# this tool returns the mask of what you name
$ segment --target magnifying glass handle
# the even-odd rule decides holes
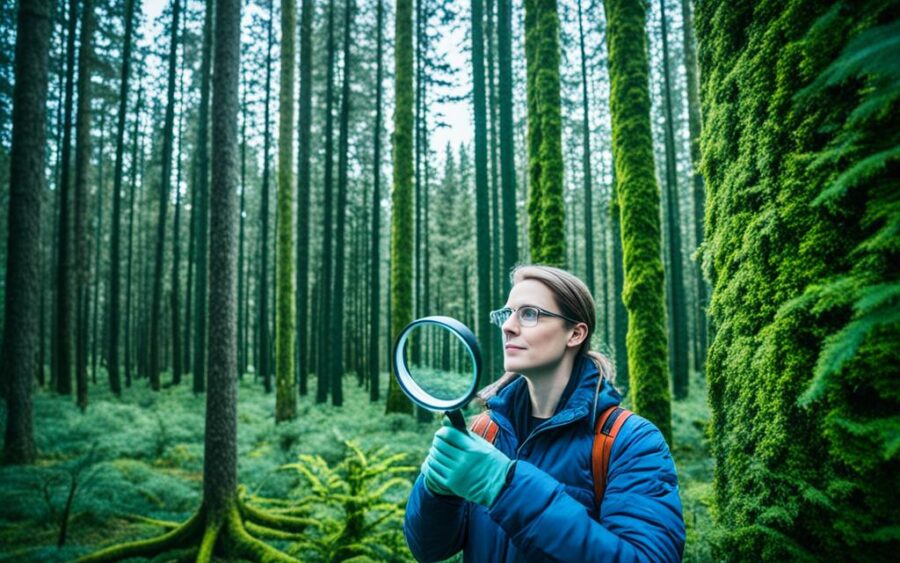
[[[467,432],[467,429],[465,419],[463,415],[459,409],[455,409],[453,410],[444,412],[450,420],[454,427],[463,432]]]

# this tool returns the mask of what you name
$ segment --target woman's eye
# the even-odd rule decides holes
[[[536,320],[538,314],[537,310],[530,308],[522,309],[521,314],[522,319],[526,321],[531,321]]]

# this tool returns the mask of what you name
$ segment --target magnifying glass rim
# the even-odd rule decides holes
[[[399,335],[395,344],[393,357],[394,369],[399,384],[409,398],[418,405],[429,410],[439,412],[454,410],[462,407],[471,400],[476,391],[481,365],[480,351],[473,333],[467,326],[452,317],[442,316],[430,316],[415,320],[406,326]],[[403,356],[404,346],[409,334],[414,328],[426,324],[433,324],[450,330],[466,347],[475,367],[475,375],[469,389],[460,399],[450,400],[438,399],[423,389],[410,374]],[[435,403],[427,403],[421,399],[420,395],[427,396],[433,399]]]

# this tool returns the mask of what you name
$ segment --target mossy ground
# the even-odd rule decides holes
[[[112,544],[160,535],[165,530],[138,517],[183,523],[200,507],[205,397],[193,395],[189,381],[153,394],[141,379],[119,399],[103,390],[103,384],[92,388],[91,405],[83,415],[71,399],[40,390],[35,396],[35,427],[40,459],[34,467],[0,467],[0,561],[66,561]],[[385,445],[392,451],[408,453],[407,464],[417,467],[426,456],[434,428],[406,415],[384,415],[384,402],[370,404],[365,390],[356,386],[353,377],[347,377],[344,408],[314,404],[315,389],[299,402],[296,421],[274,425],[275,393],[266,395],[249,375],[240,384],[238,413],[239,481],[250,495],[280,498],[297,497],[303,485],[297,472],[277,470],[281,465],[296,461],[299,454],[318,454],[333,466],[347,455],[343,439],[356,439],[365,449]],[[710,560],[709,534],[712,466],[706,449],[705,429],[708,416],[702,379],[694,378],[690,399],[672,405],[676,441],[673,449],[681,481],[688,535],[685,560]],[[83,464],[64,549],[56,549],[60,516],[68,493],[73,469]],[[397,490],[401,496],[409,490]]]

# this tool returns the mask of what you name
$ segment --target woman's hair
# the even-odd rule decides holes
[[[615,369],[611,360],[606,356],[598,352],[590,350],[590,342],[596,326],[596,306],[590,291],[584,282],[572,274],[559,268],[541,265],[521,265],[514,268],[511,274],[512,285],[527,280],[537,281],[545,285],[552,293],[561,314],[577,321],[585,323],[588,328],[587,335],[577,354],[587,356],[596,365],[601,377],[600,384],[604,379],[611,383],[615,382]],[[518,373],[506,372],[501,378],[485,387],[478,393],[478,397],[485,401],[495,394],[517,377]],[[570,329],[574,324],[568,321],[564,321]]]

